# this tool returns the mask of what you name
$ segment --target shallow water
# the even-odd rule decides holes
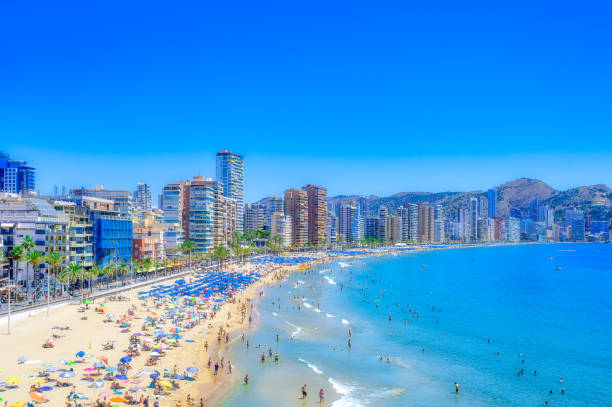
[[[551,406],[612,405],[612,245],[525,245],[436,251],[347,261],[344,267],[335,262],[319,266],[308,272],[294,274],[285,282],[267,290],[258,308],[260,321],[256,329],[245,334],[251,345],[248,351],[240,340],[231,346],[226,356],[236,367],[234,374],[251,377],[249,386],[239,385],[224,399],[222,406],[302,406],[318,404],[318,390],[324,388],[327,406],[510,406],[543,405],[546,400]],[[277,365],[270,357],[262,364],[259,356],[270,347],[281,355]],[[306,401],[298,400],[302,384],[308,384],[309,393]],[[454,381],[460,384],[460,393],[455,395]],[[352,331],[350,350],[348,344],[348,328]],[[381,356],[390,363],[378,361]]]

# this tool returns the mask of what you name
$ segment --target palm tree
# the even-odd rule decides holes
[[[37,276],[36,271],[38,265],[44,261],[44,255],[41,251],[35,250],[28,250],[25,257],[26,262],[32,265],[33,272],[34,294],[33,302],[36,302],[37,280]],[[29,283],[28,285],[28,294],[29,292]],[[25,276],[27,277],[28,272]],[[28,280],[26,277],[26,281]]]
[[[11,268],[13,274],[12,279],[16,278],[17,273],[17,267],[18,263],[24,259],[24,249],[20,246],[16,246],[10,251],[9,255],[9,259],[10,259],[12,263]],[[9,274],[9,279],[11,279],[11,277]]]
[[[123,276],[129,271],[129,265],[125,263],[121,263],[117,268],[117,272],[119,276]],[[124,281],[122,277],[122,282]]]
[[[181,249],[180,247],[181,252],[186,253],[188,253],[189,263],[190,268],[191,266],[191,257],[192,251],[196,249],[196,246],[194,242],[189,240],[187,240],[181,244]]]
[[[164,271],[164,275],[167,275],[167,270],[169,262],[169,259],[166,257],[164,257],[162,261],[162,266]]]
[[[82,272],[83,268],[81,264],[73,262],[69,264],[68,268],[62,271],[59,277],[60,281],[67,282],[70,288],[71,281],[75,282],[83,278]],[[81,291],[82,293],[82,286]],[[73,288],[74,291],[74,285]]]
[[[108,264],[102,269],[102,273],[107,283],[107,289],[111,288],[110,287],[110,281],[111,279],[114,275],[115,269],[114,265],[110,264]]]
[[[63,255],[60,252],[52,251],[47,255],[46,255],[44,260],[49,266],[53,268],[54,277],[53,296],[55,297],[57,286],[56,282],[58,272],[57,267],[63,263],[65,259]]]
[[[21,243],[21,247],[23,247],[26,251],[31,249],[35,246],[34,242],[30,236],[29,235],[25,235]]]
[[[142,264],[144,268],[146,273],[148,273],[150,270],[152,262],[151,258],[148,257],[144,259]]]
[[[9,263],[9,260],[5,252],[4,251],[0,251],[0,270],[3,270],[4,266]]]
[[[230,252],[222,243],[214,249],[213,253],[213,257],[219,261],[219,269],[220,267],[221,269],[223,260],[230,256]]]
[[[101,273],[102,275],[102,270],[99,266],[95,265],[88,270],[87,271],[87,275],[89,282],[89,290],[91,294],[93,289],[92,279],[93,279],[97,278]]]

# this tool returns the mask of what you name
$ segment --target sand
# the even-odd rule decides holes
[[[86,312],[79,312],[80,305],[70,304],[52,308],[50,318],[43,312],[11,322],[11,335],[6,335],[6,324],[0,325],[0,380],[17,377],[19,387],[0,392],[0,396],[8,406],[20,401],[30,401],[30,387],[38,379],[37,374],[46,368],[42,365],[49,363],[62,369],[72,367],[77,376],[60,380],[58,371],[49,376],[75,386],[75,392],[89,395],[88,400],[76,400],[83,405],[94,405],[101,392],[111,393],[109,381],[105,381],[103,387],[98,389],[88,388],[88,381],[81,380],[85,369],[100,361],[97,357],[102,356],[108,359],[109,365],[114,366],[124,356],[131,334],[141,331],[142,320],[150,315],[137,296],[137,291],[145,291],[145,286],[122,293],[130,301],[102,301],[105,306],[104,314],[93,311],[99,299]],[[230,301],[223,304],[214,318],[205,320],[190,330],[183,332],[178,347],[167,350],[167,355],[154,367],[144,367],[148,352],[141,351],[141,355],[132,359],[127,377],[138,382],[118,382],[127,388],[137,386],[148,387],[150,380],[148,376],[135,376],[137,371],[171,369],[176,365],[180,373],[190,366],[197,366],[199,371],[194,381],[179,380],[180,388],[159,399],[161,406],[187,405],[186,398],[189,393],[199,406],[200,398],[205,399],[207,407],[214,400],[218,400],[229,387],[232,381],[241,380],[228,373],[227,364],[216,377],[210,373],[207,367],[208,358],[212,356],[213,366],[226,341],[217,346],[217,333],[221,325],[232,339],[238,337],[249,324],[248,319],[241,316],[240,306],[256,296],[261,289],[284,274],[292,271],[295,267],[277,267],[241,292]],[[132,330],[123,334],[115,323],[104,323],[105,314],[110,313],[117,319],[126,314],[131,305],[136,306]],[[53,381],[38,386],[53,386],[53,390],[41,393],[50,401],[44,405],[64,406],[71,387],[56,388]],[[43,343],[54,334],[61,336],[54,340],[54,348],[42,348]],[[104,350],[102,346],[110,340],[114,340],[114,350]],[[71,366],[63,365],[62,361],[85,361]],[[87,354],[84,359],[74,356],[80,350]],[[71,330],[56,330],[56,326],[69,326]],[[152,396],[152,390],[147,388],[143,394]],[[27,363],[17,363],[20,356],[26,359]],[[206,341],[210,346],[207,353],[204,348]],[[240,270],[247,270],[253,266],[245,265]],[[154,300],[148,300],[147,305],[152,306]],[[169,321],[164,328],[171,328]],[[153,405],[153,397],[149,404]]]

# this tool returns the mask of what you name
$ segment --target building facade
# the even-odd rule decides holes
[[[0,151],[0,192],[15,193],[17,194],[35,190],[35,169],[27,164],[25,161],[19,161],[10,159],[8,154]]]
[[[308,185],[303,188],[307,195],[308,207],[308,241],[312,244],[317,246],[325,244],[326,240],[327,202],[327,189],[323,187],[312,185]]]
[[[285,191],[284,200],[284,211],[285,215],[290,216],[292,220],[292,245],[296,247],[305,247],[308,243],[308,195],[306,191],[299,189],[289,189]]]
[[[244,216],[243,212],[244,208],[244,160],[242,156],[225,149],[217,153],[216,158],[216,180],[222,184],[224,197],[235,199],[237,203],[237,217],[238,215],[237,231],[243,232],[244,228],[243,221]]]

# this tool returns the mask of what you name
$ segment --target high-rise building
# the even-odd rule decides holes
[[[264,229],[270,230],[271,226],[271,219],[273,214],[277,212],[284,212],[283,198],[273,195],[271,195],[259,201],[256,203],[264,205],[265,209],[264,214]]]
[[[470,234],[470,240],[474,241],[478,241],[480,237],[479,237],[478,233],[479,205],[479,201],[476,197],[471,197],[469,204],[469,212]]]
[[[327,245],[335,245],[337,242],[338,224],[338,220],[337,216],[335,216],[334,212],[329,212],[328,210],[327,222],[326,226],[327,230]]]
[[[56,210],[61,211],[68,216],[69,222],[69,251],[66,255],[66,260],[70,263],[74,262],[80,264],[87,269],[93,266],[94,261],[93,238],[93,226],[87,208],[82,206],[77,206],[75,202],[56,201],[52,204]]]
[[[441,242],[445,240],[445,218],[443,212],[442,205],[436,205],[434,208],[434,225],[433,242]]]
[[[400,241],[405,242],[409,240],[409,223],[410,225],[409,210],[404,206],[400,206],[397,210],[397,215],[400,219]]]
[[[21,193],[35,190],[35,169],[32,167],[27,165],[26,161],[19,161],[10,159],[8,154],[0,151],[0,192],[17,193]]]
[[[376,239],[380,239],[384,242],[389,241],[390,239],[389,211],[384,205],[379,207],[377,228]]]
[[[187,238],[195,243],[196,247],[196,251],[203,252],[210,251],[222,241],[221,234],[221,222],[222,220],[220,212],[222,189],[221,183],[205,177],[194,177],[193,181],[189,182],[187,186],[189,201],[189,226]]]
[[[152,198],[150,188],[148,184],[142,183],[138,183],[136,189],[133,194],[133,202],[134,206],[138,208],[140,212],[146,212],[152,210]]]
[[[540,198],[536,198],[531,201],[529,209],[529,218],[534,222],[538,222],[540,203]]]
[[[367,238],[372,239],[376,239],[378,238],[379,222],[379,218],[376,216],[368,216],[365,218],[364,233],[364,237]]]
[[[308,240],[311,244],[319,246],[325,243],[326,239],[327,204],[327,190],[326,188],[309,184],[302,189],[307,193],[308,209]]]
[[[245,206],[245,216],[244,227],[245,231],[264,230],[265,222],[265,213],[266,209],[265,205],[258,203],[246,203]]]
[[[363,237],[362,233],[363,227],[361,224],[361,218],[358,205],[353,200],[349,200],[341,202],[339,210],[339,233],[344,236],[345,241],[350,244],[359,242]]]
[[[494,188],[487,190],[488,212],[488,214],[487,214],[489,218],[495,218],[497,215],[497,190]]]
[[[539,207],[538,218],[538,222],[540,222],[544,223],[547,228],[551,227],[554,223],[554,211],[547,205],[543,205]]]
[[[418,231],[419,217],[418,204],[408,204],[409,218],[409,227],[408,240],[414,242],[418,242]]]
[[[223,187],[223,196],[237,200],[237,214],[238,218],[237,231],[243,232],[243,221],[244,199],[244,175],[243,171],[244,161],[243,156],[239,155],[226,149],[217,153],[216,158],[216,177]]]
[[[506,220],[506,231],[507,235],[504,239],[509,242],[516,243],[520,241],[520,219],[511,217]]]
[[[291,246],[292,242],[292,220],[291,216],[285,215],[281,212],[277,212],[272,215],[271,222],[271,236],[273,239],[276,235],[280,238],[280,243],[279,241],[281,247],[287,247]]]
[[[571,228],[571,240],[576,241],[583,241],[585,238],[585,218],[583,210],[570,209],[565,210],[565,221],[567,226]]]
[[[433,242],[434,234],[434,211],[432,207],[426,204],[418,204],[418,242]]]
[[[395,244],[401,242],[401,228],[400,217],[396,215],[390,215],[387,220],[389,225],[388,232],[388,239],[391,243]]]
[[[121,190],[111,190],[105,189],[102,185],[98,185],[93,189],[87,189],[83,188],[70,190],[71,195],[76,198],[83,196],[94,197],[113,201],[114,211],[115,211],[124,216],[130,217],[133,215],[132,206],[133,206],[132,199],[132,195],[129,191]]]
[[[308,217],[309,213],[308,208],[308,195],[306,191],[299,189],[289,189],[285,191],[284,200],[284,211],[285,215],[290,216],[292,221],[292,245],[298,247],[306,246],[308,242]]]

